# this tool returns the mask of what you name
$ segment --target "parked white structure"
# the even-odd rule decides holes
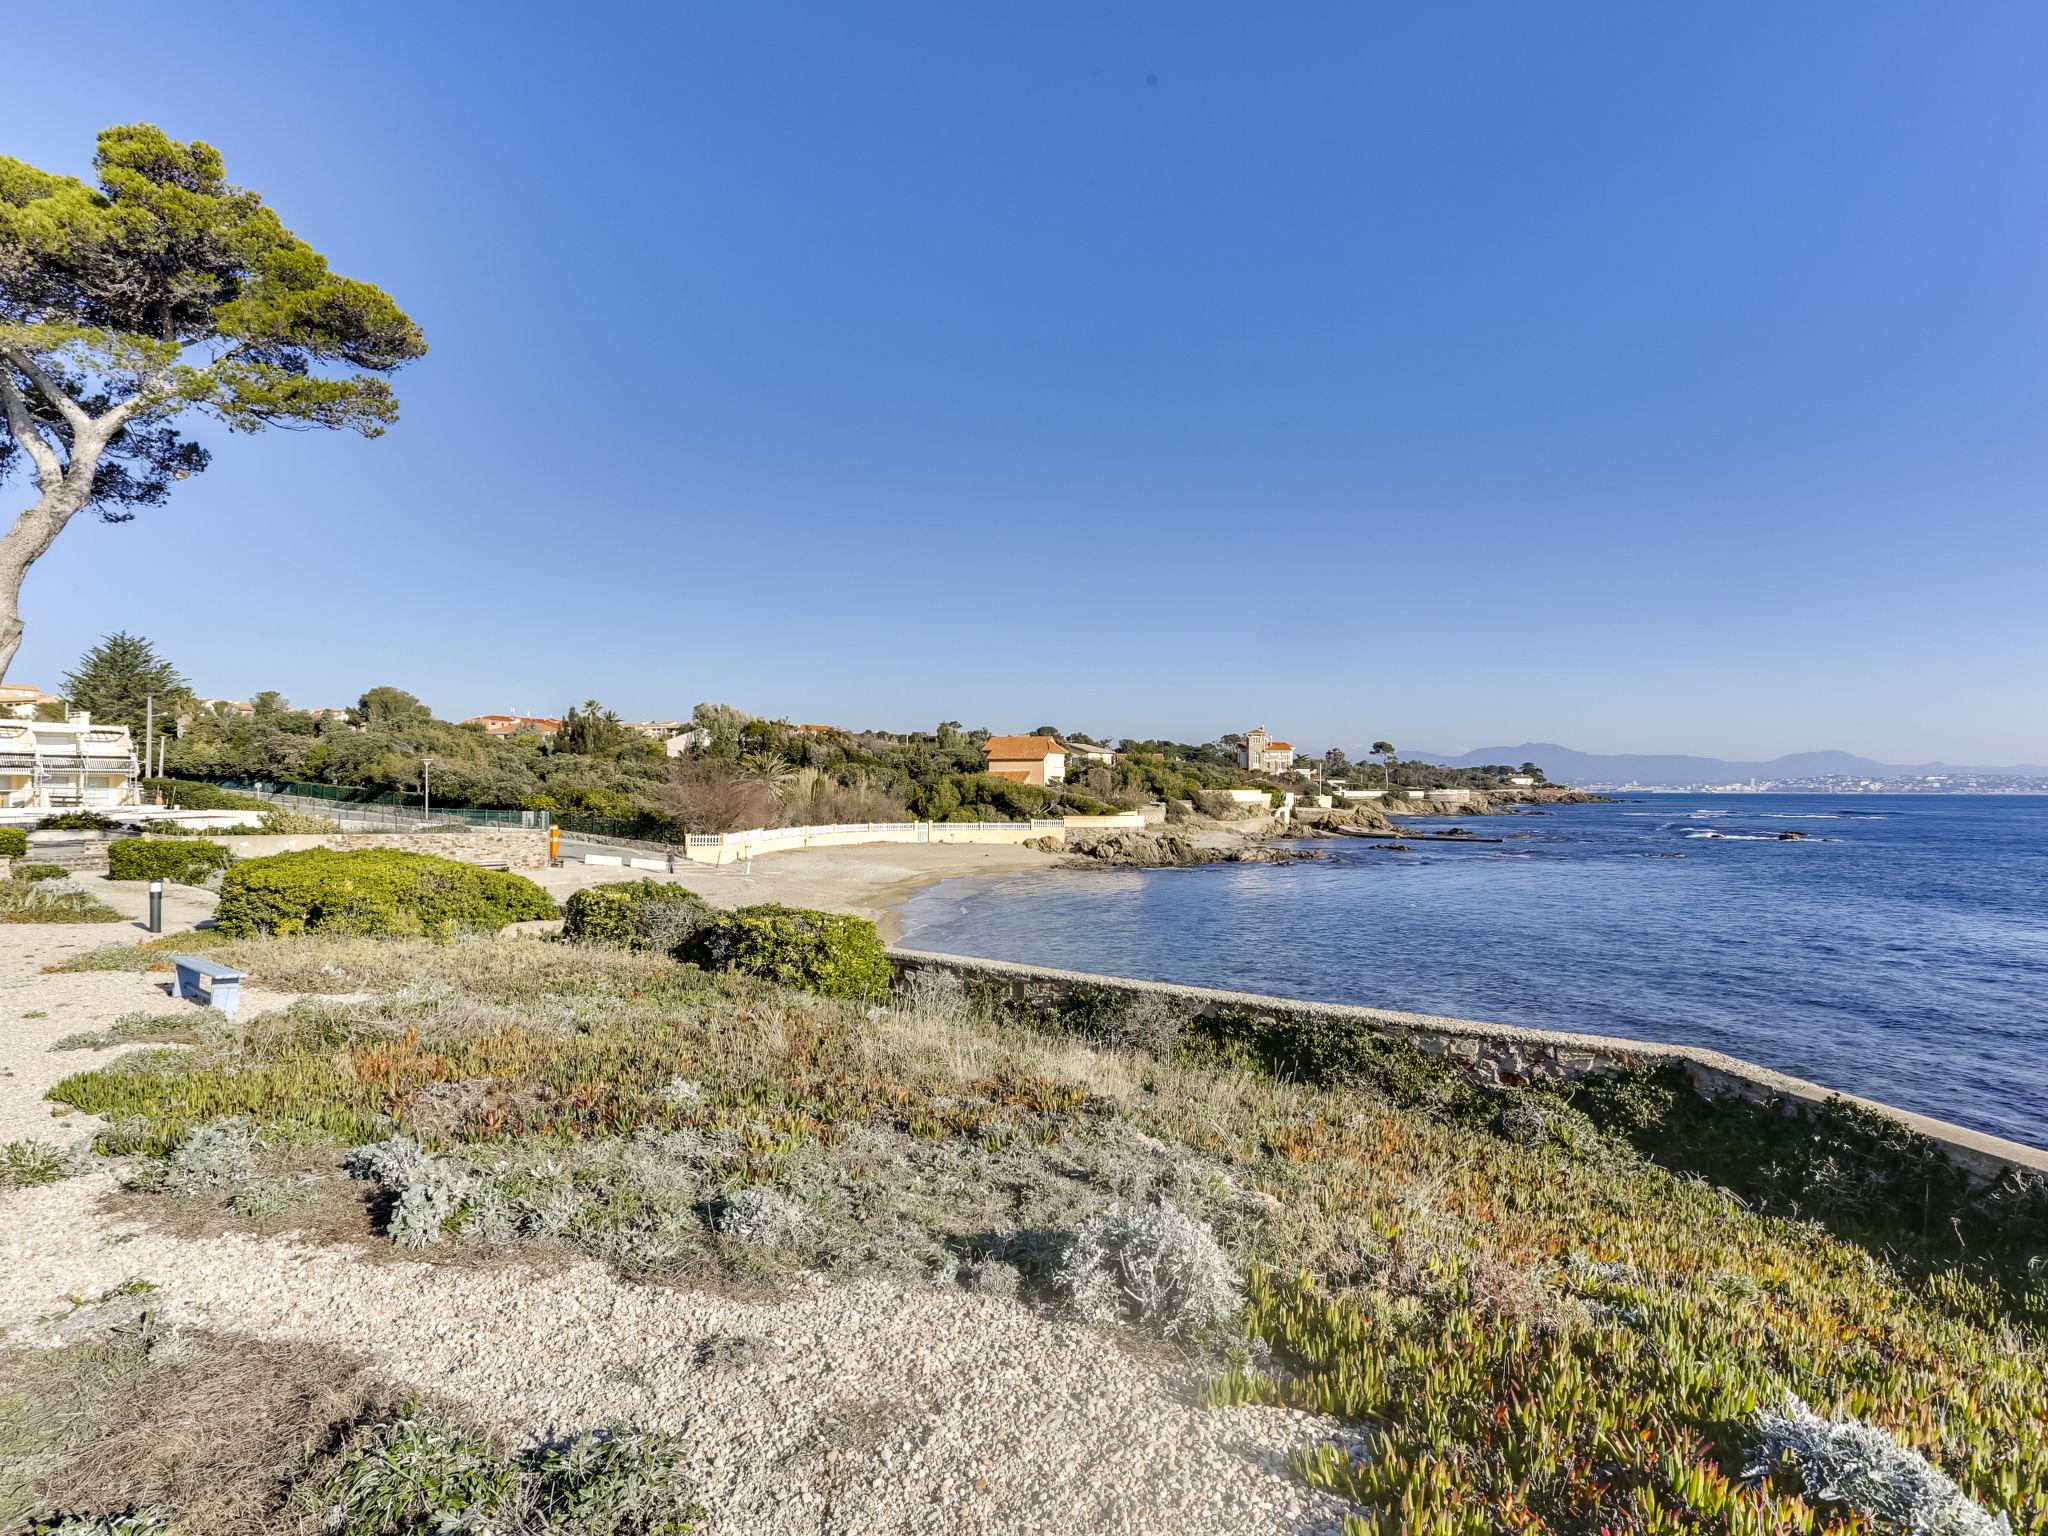
[[[87,714],[79,711],[63,722],[0,719],[0,808],[50,811],[123,808],[139,804],[139,764],[127,725],[95,725]]]

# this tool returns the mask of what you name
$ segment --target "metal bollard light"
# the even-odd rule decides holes
[[[162,915],[163,881],[159,879],[152,879],[149,885],[149,902],[148,931],[155,933],[162,933]]]

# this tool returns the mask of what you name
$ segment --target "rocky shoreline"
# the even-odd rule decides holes
[[[1120,831],[1058,845],[1046,840],[1052,850],[1068,853],[1060,868],[1169,868],[1231,863],[1279,864],[1320,857],[1317,851],[1273,845],[1269,838],[1286,835],[1267,828],[1257,833],[1229,831],[1222,834],[1223,840],[1203,840],[1179,830],[1164,828]]]

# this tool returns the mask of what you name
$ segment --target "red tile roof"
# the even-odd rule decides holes
[[[1068,749],[1055,738],[1040,736],[991,736],[983,746],[984,753],[991,761],[1002,760],[1034,759],[1067,754]]]

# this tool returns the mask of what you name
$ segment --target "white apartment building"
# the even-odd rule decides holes
[[[0,718],[0,808],[50,811],[123,808],[140,804],[139,765],[129,729],[124,725],[96,725],[81,711],[62,722]]]

